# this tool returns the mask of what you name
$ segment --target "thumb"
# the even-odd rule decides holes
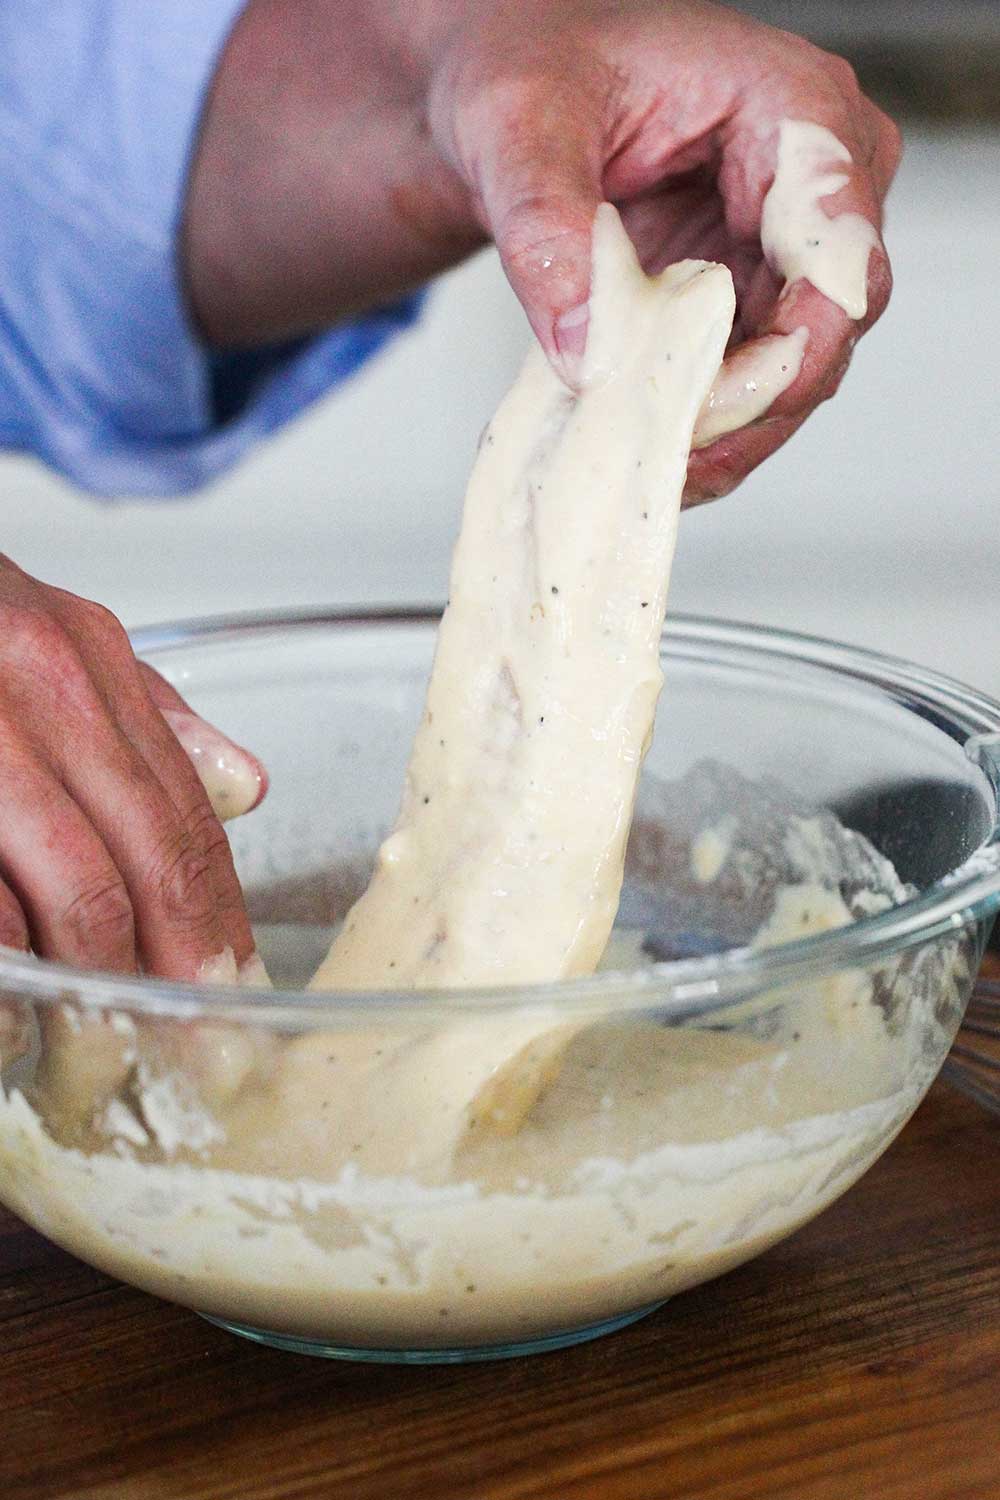
[[[204,787],[216,816],[223,822],[255,809],[268,789],[267,771],[257,758],[198,715],[163,677],[145,662],[138,662],[149,695],[191,761]]]
[[[600,136],[585,100],[570,101],[549,87],[538,85],[499,131],[494,125],[488,150],[476,154],[479,170],[478,192],[506,274],[545,353],[566,383],[576,387],[586,342],[591,268],[591,231],[596,209],[602,200]]]

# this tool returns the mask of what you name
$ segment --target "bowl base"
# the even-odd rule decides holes
[[[320,1340],[277,1333],[202,1313],[205,1320],[229,1332],[259,1344],[289,1352],[323,1358],[365,1363],[411,1365],[451,1364],[498,1360],[550,1352],[599,1338],[622,1329],[664,1306],[661,1300],[612,1318],[578,1328],[520,1342],[466,1347],[413,1349],[386,1349],[332,1345]]]

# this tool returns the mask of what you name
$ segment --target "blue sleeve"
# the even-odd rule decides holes
[[[420,297],[409,298],[315,338],[241,355],[214,356],[201,345],[189,321],[177,263],[178,230],[190,158],[206,94],[222,48],[246,0],[4,0],[0,10],[0,446],[30,451],[82,487],[103,495],[154,496],[187,491],[203,484],[345,377],[416,316]]]

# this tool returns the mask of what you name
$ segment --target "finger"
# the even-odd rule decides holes
[[[891,129],[860,94],[849,68],[838,59],[826,58],[822,78],[811,77],[797,98],[794,82],[786,85],[783,96],[751,97],[729,128],[723,149],[719,180],[726,207],[727,222],[736,239],[759,242],[772,269],[788,287],[806,279],[854,320],[864,319],[881,273],[875,262],[888,263],[880,235],[887,169],[894,142]],[[762,130],[761,113],[766,112],[773,124]]]
[[[73,712],[65,722],[84,724],[87,743],[81,755],[56,758],[65,781],[89,813],[119,864],[134,902],[141,958],[152,972],[185,979],[215,972],[226,953],[230,967],[248,960],[255,950],[230,848],[194,768],[151,699],[146,682],[167,702],[187,705],[150,669],[140,670],[124,628],[110,612],[98,605],[66,596],[67,625],[73,643],[63,643],[65,678],[71,686]],[[149,844],[154,840],[176,867],[159,892],[148,892],[142,860],[158,861]],[[112,782],[117,774],[131,791],[132,806],[126,828],[111,813],[121,803]],[[253,799],[260,795],[259,779],[254,777]]]
[[[50,592],[62,601],[60,619],[68,637],[82,646],[92,675],[101,688],[110,709],[122,686],[140,678],[148,697],[167,720],[198,773],[217,815],[226,819],[242,815],[257,806],[267,792],[268,782],[266,770],[258,759],[194,712],[181,696],[155,669],[135,657],[126,630],[111,611],[92,601],[55,589]]]
[[[225,948],[232,948],[237,964],[242,965],[255,953],[255,945],[229,842],[222,826],[191,763],[166,724],[125,716],[123,728],[170,798],[183,826],[208,858]]]
[[[816,407],[835,393],[846,372],[860,333],[859,325],[807,282],[799,282],[779,301],[761,339],[740,347],[739,357],[750,360],[755,345],[759,348],[774,334],[805,338],[798,375],[785,389],[779,392],[756,422],[691,455],[685,503],[722,496],[735,488],[763,459],[778,449]],[[891,278],[886,261],[884,268],[886,280],[876,279],[877,294],[870,300],[866,322],[875,321],[887,301]]]
[[[265,767],[252,753],[232,740],[193,711],[177,691],[147,663],[139,661],[138,667],[147,692],[194,767],[216,814],[223,821],[240,816],[256,808],[268,792],[268,779]]]
[[[758,249],[757,263],[752,274],[747,280],[738,298],[737,320],[740,332],[740,341],[744,342],[758,336],[765,336],[765,330],[769,329],[784,287],[783,283],[761,256]]]
[[[168,716],[193,722],[190,732],[196,735],[201,756],[214,736],[219,743],[214,765],[233,768],[226,786],[230,805],[260,800],[262,773],[255,773],[252,780],[242,764],[256,765],[252,757],[241,755],[238,763],[234,753],[239,749],[185,707],[159,710],[151,700],[151,692],[158,692],[162,701],[184,703],[152,669],[146,667],[141,673],[121,673],[113,689],[115,717],[125,737],[150,768],[171,801],[192,842],[208,859],[215,893],[217,910],[226,950],[232,950],[237,965],[244,965],[255,955],[255,944],[229,842],[207,793],[197,760],[184,752]],[[201,978],[211,978],[215,970],[203,968]]]
[[[215,954],[231,949],[238,965],[245,963],[255,953],[255,945],[229,842],[195,769],[160,713],[150,702],[141,707],[118,705],[117,719],[123,734],[151,771],[168,798],[191,844],[208,862],[222,942]]]
[[[0,1068],[9,1066],[28,1050],[31,1034],[31,1019],[29,1006],[12,998],[0,999]],[[4,882],[0,880],[0,948],[22,953],[29,951],[30,942],[26,918],[14,893]]]
[[[7,741],[3,756],[4,774],[0,781],[0,825],[3,829],[0,868],[5,888],[12,894],[26,922],[31,946],[38,955],[78,967],[134,973],[137,966],[132,904],[124,880],[95,829],[46,763]],[[18,918],[7,905],[7,920],[12,937],[19,938]]]
[[[696,422],[692,442],[692,449],[702,449],[725,434],[745,427],[771,410],[781,395],[793,385],[801,370],[809,330],[801,326],[789,335],[772,335],[740,345],[724,360]]]
[[[591,229],[601,192],[600,103],[585,87],[569,98],[564,89],[543,83],[518,81],[498,100],[493,89],[465,132],[476,164],[474,186],[508,278],[543,349],[567,383],[576,384],[586,340],[591,259]]]
[[[777,336],[806,338],[805,349],[795,378],[776,387],[775,398],[762,409],[763,433],[728,441],[702,461],[696,456],[689,469],[688,495],[722,494],[734,487],[839,386],[857,340],[883,313],[891,292],[891,268],[878,231],[882,218],[882,202],[898,157],[898,133],[860,98],[854,119],[838,118],[838,134],[807,124],[796,153],[782,134],[775,177],[761,197],[759,190],[727,197],[727,211],[738,228],[743,214],[752,224],[757,214],[770,270],[791,278],[771,306],[766,301],[767,271],[763,270],[741,305],[741,327],[755,329],[759,340],[745,343],[730,360],[748,365],[765,355],[765,342]],[[747,182],[753,183],[753,163],[761,158],[752,156]],[[831,239],[833,255],[824,255],[823,244]]]
[[[840,351],[839,362],[836,356],[840,345],[831,337],[827,342],[828,359],[815,350],[812,357],[823,370],[814,369],[810,376],[809,404],[803,405],[795,400],[796,381],[785,394],[778,397],[764,416],[751,425],[727,434],[709,446],[691,453],[684,496],[685,507],[728,494],[749,473],[785,443],[802,424],[815,406],[835,395],[849,365],[851,345]],[[796,295],[818,297],[814,289],[805,287]],[[826,303],[826,316],[833,317],[835,311]],[[810,352],[807,344],[803,368]]]
[[[44,758],[79,812],[95,832],[130,899],[135,951],[148,972],[183,980],[196,978],[202,966],[216,958],[226,945],[218,914],[210,861],[204,846],[203,829],[187,827],[147,763],[115,724],[85,651],[60,628],[46,627],[51,693],[34,705],[34,741],[45,746]],[[215,822],[205,802],[209,821]]]
[[[870,172],[878,194],[883,204],[894,179],[900,163],[903,147],[901,131],[893,120],[870,101],[866,101],[870,120],[870,129],[876,143],[870,164]]]
[[[791,417],[765,418],[752,426],[724,436],[710,446],[691,454],[683,499],[684,509],[726,496],[754,469],[783,445],[806,420],[806,413]]]
[[[31,948],[27,921],[19,902],[11,889],[0,879],[0,947],[26,953]]]
[[[256,950],[229,844],[191,759],[187,756],[150,695],[155,691],[163,702],[182,707],[166,709],[202,726],[202,747],[209,735],[221,744],[212,767],[237,809],[260,798],[262,777],[254,761],[193,715],[181,698],[149,667],[139,667],[124,629],[107,609],[75,600],[74,625],[90,663],[90,674],[102,694],[113,728],[109,739],[106,724],[102,725],[103,742],[113,767],[130,760],[141,784],[147,767],[175,810],[177,828],[165,837],[187,839],[192,864],[200,857],[207,865],[215,897],[215,911],[220,938],[213,952],[199,961],[198,977],[215,977],[224,954],[230,954],[228,965],[246,963]],[[155,823],[164,816],[153,789],[149,812]],[[157,972],[164,972],[161,957],[152,957]],[[219,975],[224,979],[229,972],[224,966]],[[145,949],[144,935],[140,933],[140,945]],[[138,757],[128,756],[127,745]]]
[[[210,845],[217,822],[206,801],[187,818],[180,814],[149,765],[105,714],[90,714],[83,744],[72,731],[56,751],[53,761],[68,791],[96,829],[132,897],[137,950],[147,972],[184,981],[198,978],[205,966],[215,963],[228,946],[215,888]]]

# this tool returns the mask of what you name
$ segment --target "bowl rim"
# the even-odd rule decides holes
[[[86,970],[0,949],[0,992],[11,998],[127,1010],[136,1014],[219,1020],[283,1030],[368,1023],[373,1015],[427,1019],[510,1011],[656,1013],[659,1018],[694,1019],[808,978],[885,959],[910,947],[958,932],[1000,909],[1000,702],[950,677],[893,656],[807,634],[711,617],[669,614],[660,647],[710,645],[758,658],[790,661],[854,679],[890,694],[906,708],[926,707],[966,732],[965,753],[984,771],[997,797],[997,817],[988,839],[957,868],[919,894],[883,912],[861,918],[850,925],[767,949],[735,948],[720,954],[658,962],[640,971],[606,971],[581,978],[528,985],[441,990],[291,991],[210,986]],[[144,659],[196,642],[216,644],[279,631],[381,627],[435,627],[443,610],[439,603],[245,612],[142,627],[129,632],[136,654]]]

